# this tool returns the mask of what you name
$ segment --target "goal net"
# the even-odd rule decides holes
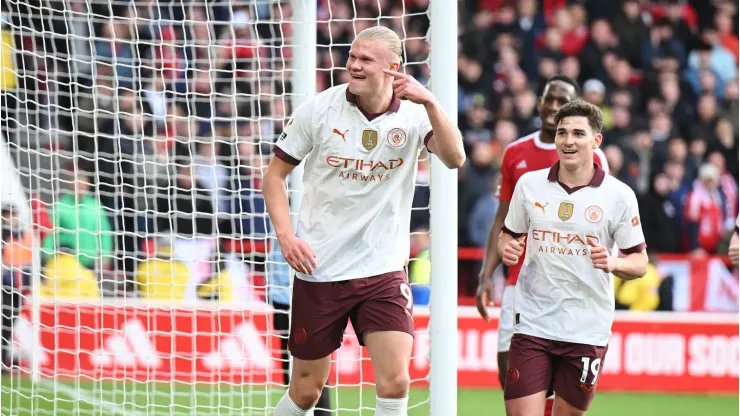
[[[429,80],[429,1],[317,0],[316,71],[296,72],[294,28],[300,21],[290,0],[102,1],[67,0],[34,2],[3,1],[0,60],[0,98],[2,139],[3,324],[13,330],[4,332],[2,377],[0,381],[0,415],[76,415],[80,414],[145,415],[269,415],[286,388],[286,352],[291,276],[272,231],[261,190],[262,174],[272,156],[272,148],[295,106],[302,100],[297,83],[315,81],[317,91],[348,81],[344,68],[353,34],[378,23],[393,28],[404,41],[404,70],[426,84]],[[411,281],[416,302],[417,331],[411,366],[411,414],[429,414],[429,317],[425,310],[429,295],[429,160],[425,155],[420,164],[412,221]],[[372,414],[375,399],[372,366],[349,326],[341,349],[333,354],[328,389],[332,408],[340,414]]]

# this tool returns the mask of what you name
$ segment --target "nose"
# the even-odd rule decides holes
[[[350,59],[348,63],[349,63],[348,67],[351,71],[356,72],[361,71],[362,69],[362,67],[358,59]]]
[[[574,140],[572,135],[566,132],[565,137],[563,142],[564,146],[569,147],[574,144]]]

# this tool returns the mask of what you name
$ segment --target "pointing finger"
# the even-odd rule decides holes
[[[397,88],[403,85],[406,81],[405,79],[395,79],[392,83],[392,88],[396,89]]]
[[[402,73],[388,69],[384,68],[383,71],[386,74],[392,76],[396,78],[406,78],[406,75]]]

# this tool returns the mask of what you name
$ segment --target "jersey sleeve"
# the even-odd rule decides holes
[[[305,156],[312,150],[314,142],[312,108],[311,100],[298,107],[282,133],[278,139],[274,149],[275,156],[287,163],[294,165],[298,165]]]
[[[529,226],[529,219],[525,204],[525,200],[522,179],[517,184],[512,195],[507,215],[505,219],[502,231],[516,238],[527,233]]]
[[[645,239],[643,233],[637,200],[633,191],[627,199],[628,201],[622,212],[620,217],[618,218],[614,234],[614,240],[621,252],[625,254],[629,254],[638,253],[646,248]]]
[[[420,136],[419,147],[421,148],[425,147],[431,152],[428,147],[429,140],[433,137],[433,131],[430,119],[426,110],[422,105],[419,116],[419,132]]]
[[[509,150],[505,149],[502,157],[501,168],[501,178],[499,186],[497,190],[497,196],[500,201],[507,202],[511,202],[515,185],[513,175],[511,171],[509,160],[511,156]]]

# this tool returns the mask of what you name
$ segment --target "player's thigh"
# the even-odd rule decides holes
[[[556,396],[569,405],[573,407],[573,412],[565,414],[579,414],[576,409],[583,412],[587,411],[595,395],[596,388],[607,350],[606,346],[597,346],[591,345],[560,342],[554,344],[552,351],[558,358],[553,377],[553,386]]]
[[[549,350],[551,341],[536,337],[520,334],[514,334],[509,351],[508,366],[504,389],[504,397],[506,401],[521,399],[532,395],[544,408],[545,392],[549,389],[552,379],[552,362]]]
[[[348,321],[349,313],[356,304],[354,299],[340,295],[339,282],[310,282],[299,279],[294,279],[294,286],[292,295],[289,349],[294,358],[310,361],[317,360],[328,356],[340,347],[343,339],[343,335]]]
[[[350,318],[361,345],[365,345],[365,334],[371,332],[393,331],[409,334],[412,339],[414,334],[413,313],[413,298],[405,271],[397,271],[370,278],[353,281],[354,289],[363,300],[350,313]]]
[[[408,386],[408,370],[412,353],[413,341],[413,337],[409,334],[405,332],[395,331],[369,331],[364,333],[364,343],[369,352],[374,372],[379,389],[386,387],[390,390],[399,390],[399,393],[407,392]]]
[[[365,300],[350,313],[350,318],[361,345],[365,345],[370,353],[376,375],[385,380],[401,377],[407,377],[408,369],[412,350],[414,329],[412,316],[413,312],[413,300],[405,271],[399,271],[363,280],[357,282]]]
[[[514,333],[514,299],[515,285],[507,285],[504,290],[500,311],[498,331],[498,352],[500,353],[509,351],[511,340]]]

